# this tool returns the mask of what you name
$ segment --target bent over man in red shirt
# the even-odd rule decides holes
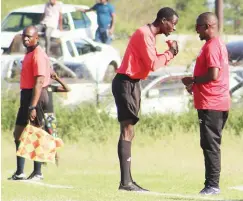
[[[206,42],[202,48],[197,58],[194,73],[194,77],[186,77],[181,80],[185,84],[188,91],[193,94],[194,100],[194,105],[198,112],[198,115],[200,127],[200,144],[203,151],[205,162],[205,187],[200,192],[200,194],[205,195],[220,194],[219,184],[219,180],[221,168],[221,154],[220,147],[221,143],[222,131],[227,120],[230,106],[229,81],[229,74],[228,55],[226,47],[222,40],[219,38],[218,27],[218,20],[214,13],[206,12],[198,16],[196,23],[196,30],[201,40],[206,40]]]
[[[115,101],[117,107],[118,119],[120,123],[120,138],[118,144],[118,155],[120,163],[120,168],[121,178],[119,190],[134,191],[148,191],[135,183],[132,178],[130,169],[131,161],[131,142],[134,136],[133,126],[139,121],[138,114],[140,107],[141,94],[140,87],[140,79],[146,79],[149,73],[167,64],[178,52],[177,42],[175,41],[168,43],[169,49],[162,54],[157,53],[156,48],[156,35],[163,34],[167,36],[172,32],[176,30],[176,25],[178,21],[178,15],[173,9],[166,7],[159,10],[156,18],[154,22],[143,26],[136,30],[132,36],[127,47],[123,60],[112,83],[112,91]]]
[[[14,131],[14,135],[16,147],[17,150],[20,143],[19,138],[29,120],[33,124],[38,127],[41,127],[43,122],[44,114],[48,101],[48,97],[47,88],[50,82],[50,63],[48,57],[44,51],[38,44],[38,30],[33,26],[29,26],[24,29],[22,37],[23,43],[27,50],[26,54],[23,61],[22,66],[20,82],[21,95],[20,100],[20,105],[17,116],[16,123]],[[25,179],[24,170],[24,166],[25,160],[23,157],[17,156],[17,169],[10,179],[13,180],[20,180]],[[41,172],[41,163],[34,160],[34,170],[27,179],[36,180],[40,180],[44,178]]]

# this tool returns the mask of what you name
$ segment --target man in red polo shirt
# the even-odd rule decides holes
[[[44,113],[46,106],[48,102],[48,95],[46,87],[50,84],[50,63],[48,57],[44,51],[38,44],[38,30],[33,26],[29,26],[24,29],[22,37],[23,43],[27,50],[27,52],[23,60],[21,73],[20,84],[21,93],[19,110],[17,116],[16,123],[14,131],[14,135],[16,147],[17,150],[20,143],[19,138],[29,120],[33,124],[38,127],[41,127],[43,123]],[[24,167],[25,159],[21,157],[17,156],[17,169],[15,173],[8,179],[15,180],[20,180],[25,179],[24,171]],[[34,170],[27,179],[36,180],[40,180],[44,178],[41,172],[41,163],[34,160]]]
[[[222,40],[219,38],[218,25],[218,20],[214,13],[206,12],[198,16],[196,23],[196,30],[201,40],[206,40],[206,42],[202,48],[197,58],[194,73],[194,77],[186,77],[181,80],[186,86],[189,93],[193,93],[194,101],[194,105],[198,112],[198,115],[200,127],[200,144],[203,151],[205,162],[205,186],[199,193],[203,195],[211,195],[220,193],[219,184],[221,165],[221,154],[220,150],[222,131],[227,120],[230,107],[229,80],[229,74],[228,55],[226,47]]]
[[[168,42],[168,50],[161,54],[156,51],[156,35],[163,34],[167,36],[172,32],[176,30],[176,25],[178,21],[178,15],[173,9],[166,7],[159,10],[156,18],[154,22],[143,26],[136,30],[130,39],[129,43],[122,62],[112,83],[112,91],[115,101],[117,107],[118,119],[120,123],[120,138],[118,144],[118,155],[120,163],[120,169],[121,177],[119,190],[134,191],[148,191],[135,183],[132,178],[130,169],[131,161],[131,142],[134,136],[133,126],[139,121],[138,114],[140,106],[141,95],[140,86],[140,79],[144,79],[148,76],[149,72],[154,71],[159,68],[165,66],[178,52],[177,41]]]

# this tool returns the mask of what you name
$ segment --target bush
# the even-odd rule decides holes
[[[110,118],[106,113],[98,111],[95,105],[89,104],[79,104],[81,105],[70,108],[59,104],[55,104],[55,108],[58,124],[58,130],[59,136],[63,138],[66,141],[76,142],[83,138],[93,142],[105,142],[112,136],[118,136],[120,131],[119,126],[116,119]],[[145,135],[157,140],[164,135],[178,135],[188,133],[199,133],[199,128],[197,114],[194,109],[186,113],[178,115],[173,114],[163,115],[155,114],[143,116],[142,115],[141,120],[136,126],[136,133],[139,135]],[[19,99],[16,93],[4,93],[2,96],[2,131],[11,131],[14,127],[16,115],[19,105]],[[229,133],[236,135],[241,135],[243,132],[243,113],[239,110],[231,110],[225,130]]]

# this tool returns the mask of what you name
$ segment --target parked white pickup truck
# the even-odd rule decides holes
[[[95,35],[95,32],[97,28],[97,16],[95,12],[90,12],[84,13],[80,11],[76,11],[75,7],[78,7],[86,9],[90,7],[83,5],[77,5],[63,4],[62,7],[63,27],[63,31],[61,32],[57,30],[53,32],[52,37],[60,37],[60,35],[67,35],[73,37],[87,37],[93,39]],[[12,11],[2,20],[1,27],[1,47],[5,53],[8,49],[12,41],[16,34],[22,33],[22,31],[26,26],[31,25],[36,25],[40,23],[41,17],[44,11],[44,4],[40,5],[34,5],[16,9]]]
[[[54,58],[61,62],[69,68],[75,73],[78,78],[81,78],[99,82],[104,82],[111,81],[115,74],[116,69],[120,66],[121,60],[119,53],[116,49],[109,45],[104,44],[95,42],[88,38],[73,38],[66,36],[58,38],[54,38],[51,40],[50,57]],[[22,43],[22,38],[21,34],[15,36],[14,40],[10,46],[9,51],[2,55],[1,58],[2,63],[8,63],[8,61],[23,57],[25,53],[25,48]],[[40,36],[40,45],[44,47],[44,39]]]

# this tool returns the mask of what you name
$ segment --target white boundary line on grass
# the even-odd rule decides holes
[[[53,184],[49,184],[37,181],[25,180],[18,180],[25,183],[35,184],[48,187],[53,188],[57,188],[68,189],[72,189],[75,187],[71,186],[57,185]]]
[[[176,198],[174,197],[193,200],[203,200],[218,201],[222,201],[225,199],[221,198],[211,198],[204,196],[206,197],[201,196],[189,195],[178,194],[168,193],[150,192],[137,192],[140,194],[153,195],[160,196],[169,197]]]
[[[238,186],[230,187],[228,188],[231,189],[236,190],[243,191],[243,184],[242,186]]]

